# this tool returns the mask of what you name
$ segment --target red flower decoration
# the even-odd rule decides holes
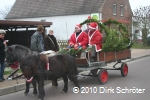
[[[91,16],[88,16],[88,19],[91,19]]]

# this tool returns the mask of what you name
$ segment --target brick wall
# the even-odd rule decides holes
[[[102,19],[105,20],[106,19],[107,20],[111,18],[117,20],[122,20],[126,19],[129,20],[130,23],[125,25],[129,28],[128,29],[130,35],[132,31],[132,20],[131,16],[132,12],[130,5],[129,0],[106,0],[103,7],[102,12]],[[113,15],[113,4],[116,4],[117,10],[116,15]],[[120,9],[121,5],[123,5],[124,11],[124,13],[122,17],[121,15],[121,7]]]

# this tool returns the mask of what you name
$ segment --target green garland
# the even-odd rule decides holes
[[[75,50],[77,49],[72,48],[68,49],[66,48],[62,48],[57,52],[60,54],[69,54],[73,56],[77,56],[79,53],[83,51],[83,49],[82,48]]]
[[[107,30],[107,26],[111,24],[114,24],[119,25],[120,29],[125,32],[128,33],[128,31],[125,26],[121,23],[115,20],[109,19],[108,21],[104,22],[101,24],[100,21],[99,21],[95,19],[88,19],[83,22],[79,24],[82,25],[83,25],[87,23],[96,22],[100,28],[100,31],[104,31],[102,30],[106,31]],[[107,33],[107,35],[108,35],[108,34]]]
[[[95,19],[88,19],[83,22],[79,24],[82,25],[83,25],[87,23],[95,22],[99,24],[100,21],[99,21]]]
[[[121,23],[115,20],[110,19],[102,24],[107,25],[114,24],[119,25],[120,29],[127,33],[128,33],[128,31],[125,26]]]
[[[80,53],[84,51],[87,52],[92,50],[92,48],[91,47],[87,47],[85,50],[81,48],[77,49],[71,48],[70,49],[66,48],[60,48],[60,50],[56,53],[61,54],[67,54],[71,55],[75,57]]]

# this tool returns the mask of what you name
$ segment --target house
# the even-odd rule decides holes
[[[82,22],[87,19],[89,15],[97,15],[99,20],[107,20],[111,18],[117,20],[122,21],[120,22],[126,23],[129,32],[130,35],[131,33],[132,26],[131,28],[132,19],[129,18],[132,12],[130,5],[129,0],[16,0],[11,10],[6,17],[6,20],[12,20],[31,21],[40,21],[53,22],[53,25],[47,31],[50,29],[54,30],[54,35],[55,35],[57,39],[64,40],[69,39],[74,30],[75,25]],[[82,26],[83,30],[86,29],[86,26]]]

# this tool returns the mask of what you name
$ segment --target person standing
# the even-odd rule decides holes
[[[44,42],[44,47],[45,51],[52,50],[56,52],[60,50],[59,49],[57,41],[54,35],[53,36],[54,32],[53,30],[49,30],[49,34],[45,37]],[[52,85],[56,86],[54,85],[58,84],[55,82],[58,80],[52,80]]]
[[[69,46],[72,47],[79,46],[77,47],[82,47],[83,49],[87,49],[86,48],[88,44],[88,36],[85,32],[81,30],[81,25],[79,24],[78,23],[75,27],[75,31],[71,36],[69,40]]]
[[[5,66],[4,64],[5,56],[5,48],[7,41],[8,40],[4,40],[4,37],[6,33],[5,30],[0,30],[0,82],[3,82],[5,80],[3,74],[4,76],[4,70]]]
[[[44,42],[44,47],[46,52],[48,50],[59,51],[59,47],[56,39],[54,35],[53,36],[54,32],[53,30],[49,30],[49,34],[45,37]]]
[[[98,29],[98,26],[96,22],[93,22],[89,24],[89,30],[88,34],[89,40],[89,46],[92,46],[93,50],[92,48],[91,55],[91,62],[93,62],[97,59],[95,58],[96,56],[96,52],[98,52],[102,50],[102,35]]]
[[[44,40],[43,38],[44,34],[43,36],[44,32],[44,27],[42,25],[38,25],[37,30],[31,37],[31,50],[35,51],[39,53],[44,51]]]

